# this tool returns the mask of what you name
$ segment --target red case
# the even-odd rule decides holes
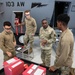
[[[34,65],[35,64],[31,64],[22,74],[23,75],[31,75],[35,70],[38,66],[36,64],[36,68]],[[34,66],[35,68],[32,67]]]
[[[36,65],[32,64],[21,74],[24,75],[46,75],[46,68]]]
[[[46,75],[46,68],[39,66],[38,67],[34,73],[33,75]]]
[[[5,75],[21,75],[24,70],[24,62],[16,57],[13,58],[5,62],[4,63],[4,67]],[[12,60],[13,60],[13,61],[12,62]]]

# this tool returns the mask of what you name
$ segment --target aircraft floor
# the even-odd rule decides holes
[[[41,55],[41,54],[40,41],[38,36],[35,36],[34,38],[34,42],[33,53],[29,55],[24,54],[26,55],[18,53],[17,56],[23,59],[33,62],[38,64],[42,64]],[[50,65],[51,67],[54,63],[55,57],[56,54],[54,48],[55,50],[54,46],[52,52],[51,57],[51,61]],[[73,59],[73,63],[72,67],[75,68],[75,63],[74,65],[75,61],[75,47],[74,45],[74,50],[73,55],[74,53]]]

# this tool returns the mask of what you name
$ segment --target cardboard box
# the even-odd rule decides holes
[[[24,62],[16,57],[13,58],[5,62],[4,63],[4,67],[5,75],[21,75],[24,70]]]
[[[24,75],[46,75],[46,68],[36,65],[32,64],[21,74]]]

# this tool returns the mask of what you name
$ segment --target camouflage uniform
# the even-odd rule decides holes
[[[11,58],[6,54],[7,51],[11,52],[13,56],[11,57],[14,57],[16,55],[14,43],[12,42],[16,41],[14,35],[12,31],[9,33],[8,33],[4,31],[0,34],[0,47],[3,51],[4,55],[4,61],[8,60],[9,59]]]
[[[52,48],[52,44],[55,42],[56,38],[56,34],[54,30],[54,29],[49,26],[45,29],[42,27],[40,29],[40,35],[39,33],[40,36],[40,44],[42,51],[41,57],[44,65],[49,67],[50,65],[51,52]],[[42,46],[42,42],[41,41],[43,39],[47,40],[47,44],[46,42],[45,46]]]
[[[57,50],[56,51],[56,59],[54,67],[57,69],[57,68],[61,68],[62,72],[62,75],[69,75],[71,64],[72,66],[72,60],[73,50],[74,40],[72,32],[67,28],[64,32],[63,31],[60,37],[60,39]]]
[[[25,17],[25,22],[26,30],[24,38],[24,47],[27,48],[28,40],[30,44],[30,49],[32,49],[33,45],[34,37],[37,27],[35,19],[31,17],[30,19],[26,19]],[[33,36],[33,34],[34,34],[34,35]]]

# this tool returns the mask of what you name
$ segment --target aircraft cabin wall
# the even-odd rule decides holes
[[[70,15],[70,19],[69,24],[68,23],[69,28],[75,28],[75,0],[73,0],[71,4],[70,9],[68,14]]]
[[[41,20],[45,18],[48,20],[49,24],[53,27],[57,27],[56,22],[56,18],[59,14],[64,13],[65,13],[69,14],[71,19],[69,23],[69,27],[72,28],[74,28],[75,27],[74,23],[75,25],[74,17],[75,19],[75,1],[73,0],[35,0],[37,1],[33,0],[29,1],[31,0],[20,0],[22,1],[16,0],[17,1],[11,0],[13,1],[5,0],[0,0],[0,33],[3,29],[3,22],[8,20],[9,21],[12,23],[13,30],[15,33],[15,26],[14,24],[15,18],[19,18],[20,22],[21,22],[23,21],[25,17],[24,16],[24,11],[28,9],[31,10],[31,16],[32,16],[36,19],[37,25],[37,32],[35,33],[39,33],[39,30],[41,26]],[[22,32],[25,33],[25,27],[23,26]],[[21,27],[18,28],[20,34],[21,31]],[[66,10],[67,6],[68,8],[66,12]]]
[[[37,32],[35,33],[38,33],[41,26],[41,20],[45,18],[48,20],[49,23],[51,19],[53,13],[55,0],[35,0],[37,1],[33,0],[29,1],[31,0],[19,0],[21,1],[17,0],[16,1],[12,0],[13,1],[5,0],[1,0],[0,3],[3,3],[1,4],[0,5],[0,12],[3,11],[3,13],[0,13],[0,26],[1,24],[0,29],[0,33],[3,29],[2,30],[3,24],[3,22],[8,20],[9,21],[11,22],[13,27],[13,31],[15,32],[15,28],[14,21],[15,18],[18,18],[19,15],[20,19],[20,22],[22,22],[24,17],[24,11],[28,9],[31,10],[31,16],[35,18],[37,23]],[[24,30],[23,28],[23,34],[25,30],[25,29],[23,26]]]

